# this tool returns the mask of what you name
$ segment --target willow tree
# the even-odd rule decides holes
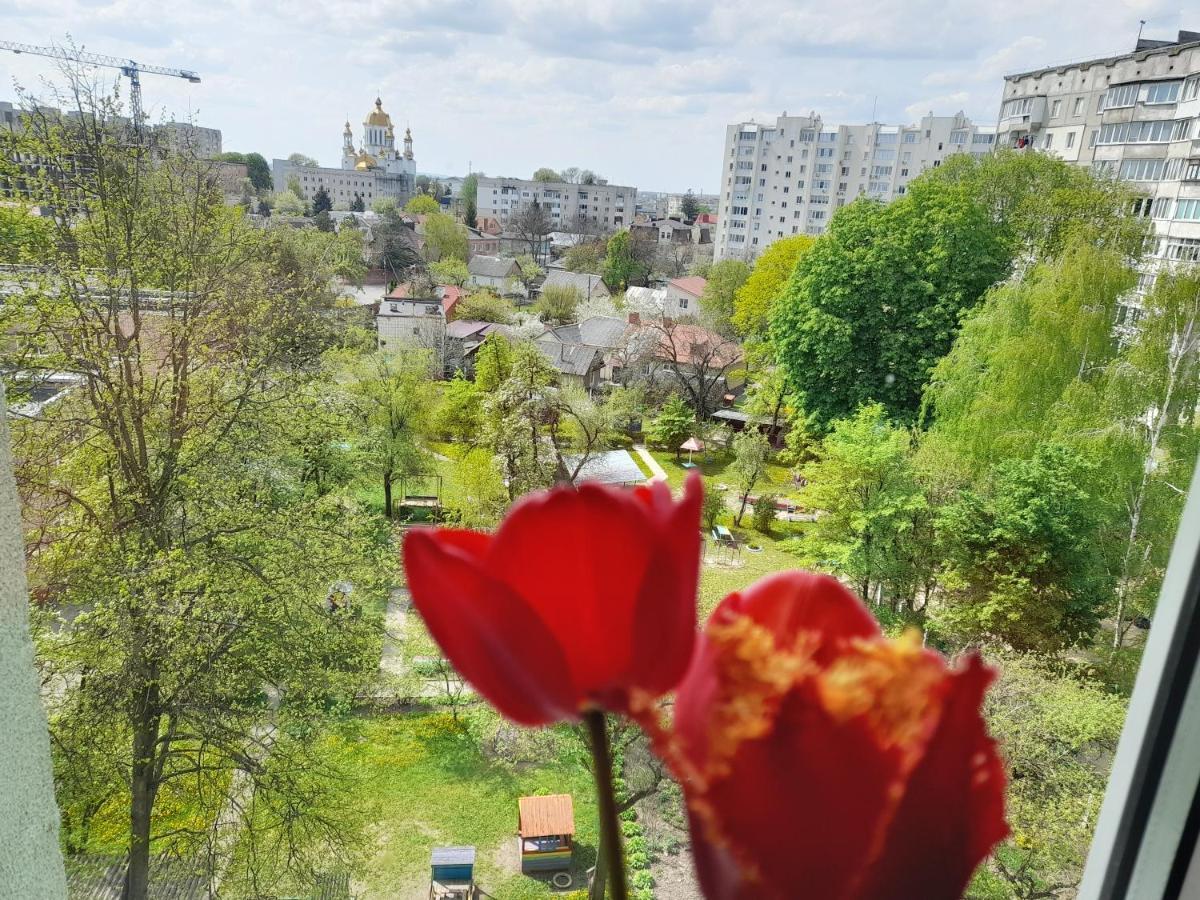
[[[311,489],[280,447],[330,336],[333,271],[297,249],[294,236],[252,229],[223,200],[212,163],[153,150],[124,124],[113,101],[73,78],[79,116],[63,118],[32,110],[21,134],[7,136],[10,160],[38,160],[19,174],[32,199],[57,212],[37,266],[4,301],[0,325],[8,336],[0,364],[34,383],[50,372],[71,385],[58,402],[31,409],[15,430],[44,675],[55,689],[51,713],[69,845],[91,850],[87,818],[101,815],[129,855],[124,896],[136,900],[148,897],[151,851],[193,854],[202,843],[232,851],[231,838],[213,838],[210,827],[255,802],[250,838],[267,833],[290,848],[303,836],[329,848],[345,833],[327,816],[307,817],[328,784],[310,738],[326,714],[354,692],[374,667],[375,637],[367,618],[332,615],[325,607],[332,582],[349,581],[368,595],[387,572],[382,546],[351,502]],[[87,770],[96,747],[103,747],[104,766]],[[220,784],[242,785],[226,797]]]

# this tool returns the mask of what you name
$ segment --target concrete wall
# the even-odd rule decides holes
[[[47,721],[39,696],[28,624],[28,599],[20,521],[2,384],[0,384],[0,762],[0,898],[54,900],[67,897],[65,873],[58,840],[59,816],[55,801]]]

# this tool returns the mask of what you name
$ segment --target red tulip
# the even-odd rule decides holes
[[[443,528],[412,530],[404,541],[404,562],[413,599],[433,637],[460,674],[509,719],[528,726],[575,718],[591,707],[626,713],[675,687],[686,671],[696,638],[695,606],[699,563],[700,478],[690,478],[683,499],[675,503],[663,482],[630,491],[586,484],[577,489],[560,488],[528,496],[514,506],[494,535]]]
[[[1004,771],[979,710],[992,674],[975,655],[951,670],[937,653],[923,649],[916,631],[896,640],[884,639],[873,617],[856,598],[830,577],[788,571],[774,575],[726,598],[712,616],[676,697],[673,754],[687,794],[697,866],[706,898],[806,897],[839,900],[960,898],[976,866],[1007,833],[1003,809]]]

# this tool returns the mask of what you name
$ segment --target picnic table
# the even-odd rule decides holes
[[[725,525],[714,525],[713,532],[714,539],[721,544],[732,545],[736,543],[735,539],[730,531]]]

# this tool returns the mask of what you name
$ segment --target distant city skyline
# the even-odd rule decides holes
[[[596,0],[416,0],[401,6],[341,2],[242,6],[226,0],[197,4],[68,0],[14,0],[0,16],[0,29],[7,39],[37,44],[64,43],[68,24],[75,43],[97,52],[198,71],[201,84],[146,76],[143,89],[149,112],[223,130],[225,150],[261,152],[268,160],[298,151],[337,166],[345,120],[357,129],[379,95],[400,129],[411,127],[421,171],[457,176],[473,168],[491,175],[529,177],[538,166],[590,168],[612,182],[661,191],[717,192],[725,127],[730,122],[819,112],[826,120],[908,124],[931,112],[948,116],[960,111],[983,125],[997,120],[1003,74],[1131,50],[1142,18],[1147,37],[1171,37],[1178,28],[1198,27],[1162,0],[1099,5],[1070,0],[1049,6],[1024,0],[1008,4],[960,5],[908,0],[884,7],[864,0],[822,6],[775,1],[678,0],[612,4]],[[57,74],[51,60],[0,52],[0,98],[15,98],[14,82],[45,99],[42,80]]]

